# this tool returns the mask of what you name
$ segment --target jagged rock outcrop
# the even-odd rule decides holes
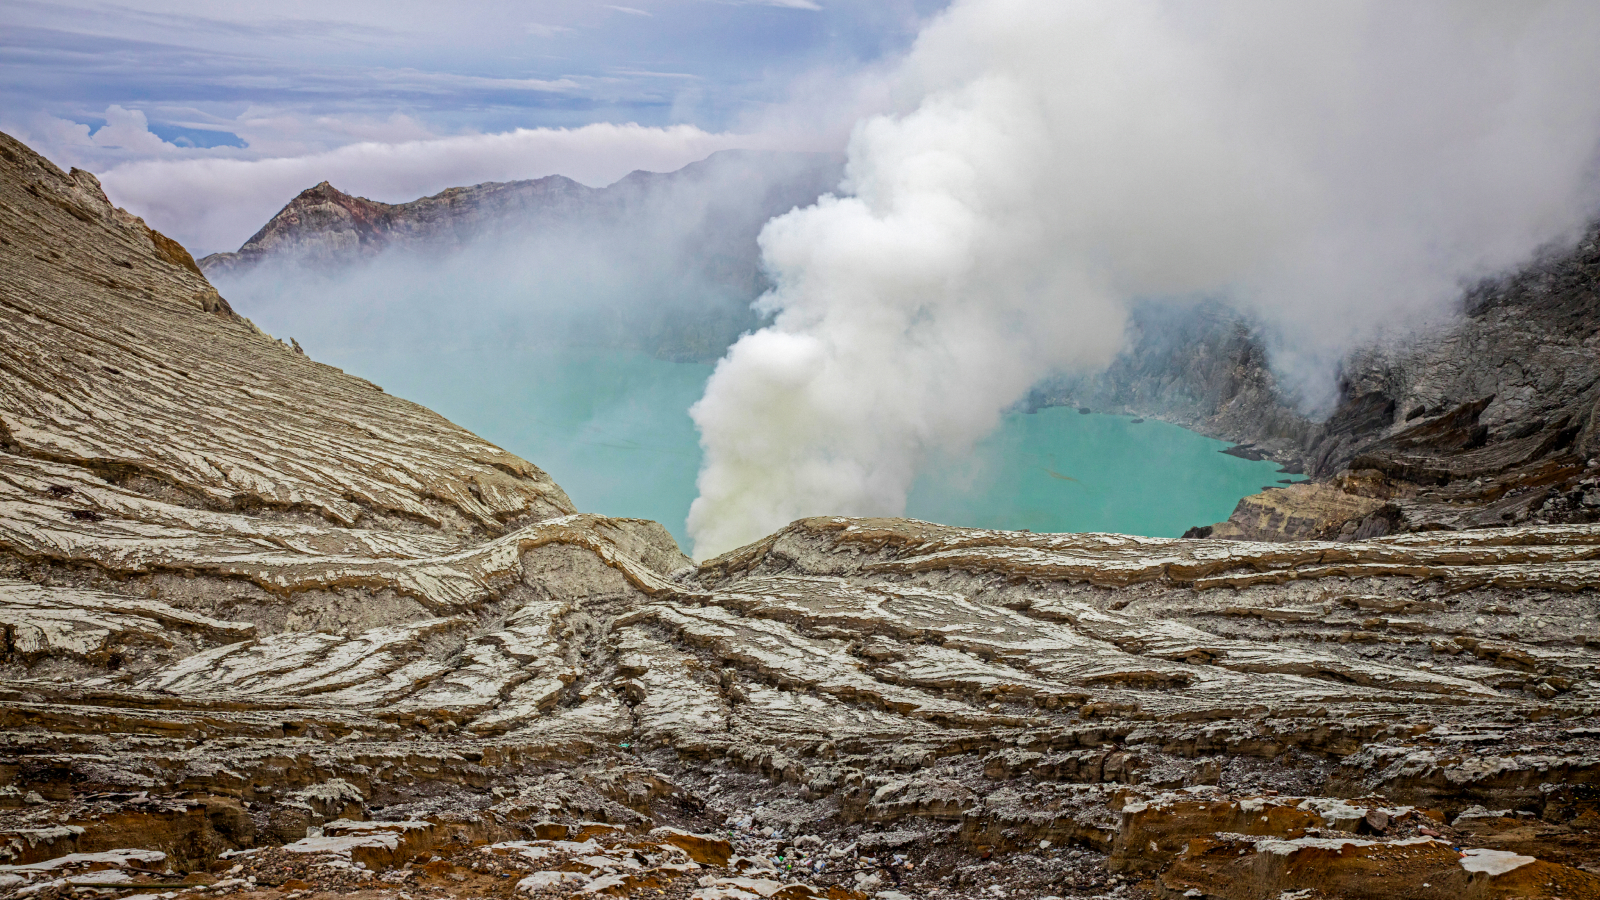
[[[1317,447],[1311,470],[1320,473],[1373,467],[1417,484],[1440,484],[1499,474],[1543,460],[1564,456],[1591,457],[1600,451],[1596,406],[1600,398],[1600,231],[1597,227],[1572,249],[1548,255],[1515,274],[1480,286],[1464,295],[1462,321],[1441,331],[1417,336],[1405,349],[1372,349],[1348,360],[1342,386],[1346,410],[1359,403],[1383,409],[1372,427],[1344,442]],[[1441,459],[1400,466],[1394,453],[1416,456],[1418,450]]]
[[[1063,403],[1164,418],[1243,445],[1227,451],[1252,458],[1272,458],[1318,481],[1245,498],[1227,522],[1192,530],[1193,535],[1249,540],[1357,539],[1398,532],[1493,527],[1506,524],[1600,522],[1600,414],[1600,228],[1569,250],[1551,253],[1513,275],[1467,291],[1460,320],[1391,344],[1363,348],[1343,361],[1339,404],[1323,422],[1313,424],[1280,398],[1260,341],[1243,319],[1217,306],[1175,312],[1151,307],[1135,313],[1128,348],[1107,372],[1090,378],[1052,381],[1035,394],[1032,403]]]
[[[213,893],[401,890],[436,895],[786,897],[1168,896],[1238,898],[1294,896],[1525,896],[1554,884],[1565,898],[1595,896],[1600,794],[1600,526],[1580,524],[1441,531],[1338,542],[1267,543],[980,531],[902,520],[809,519],[696,568],[656,523],[580,514],[539,469],[361,380],[309,360],[243,321],[138,221],[111,208],[86,173],[63,174],[10,138],[0,138],[0,421],[0,776],[0,888],[57,897],[86,884],[212,883]]]

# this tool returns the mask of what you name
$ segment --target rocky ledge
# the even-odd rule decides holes
[[[1390,898],[1600,897],[1599,525],[1531,525],[1286,544],[981,531],[902,520],[811,519],[696,567],[655,523],[580,514],[541,470],[370,384],[309,360],[235,316],[171,244],[107,202],[87,173],[64,174],[10,138],[0,138],[0,440],[0,848],[0,891],[50,898],[86,891],[276,898],[437,896],[779,898],[1029,897]]]

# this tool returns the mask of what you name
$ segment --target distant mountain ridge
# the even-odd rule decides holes
[[[235,252],[208,255],[198,265],[227,295],[275,331],[330,340],[433,347],[443,344],[582,346],[634,350],[673,361],[713,362],[743,333],[764,324],[750,304],[769,288],[757,239],[765,222],[834,190],[843,176],[842,155],[724,150],[672,173],[635,172],[604,188],[591,188],[564,176],[456,187],[406,203],[388,204],[344,192],[325,181],[300,193]]]
[[[305,261],[331,263],[370,256],[396,246],[436,244],[452,247],[475,235],[496,218],[522,213],[547,214],[571,209],[596,190],[559,175],[533,180],[485,183],[466,187],[453,187],[439,193],[401,204],[390,204],[344,193],[326,181],[302,191],[235,252],[213,253],[199,261],[207,275],[234,271],[277,257],[293,256]]]
[[[731,165],[779,173],[767,183],[754,185],[762,193],[751,205],[757,219],[746,226],[751,250],[761,223],[796,206],[807,205],[839,183],[843,159],[835,154],[732,150],[719,152],[668,174],[638,170],[606,187],[593,188],[561,175],[508,182],[490,182],[452,188],[407,202],[391,204],[345,193],[326,180],[299,193],[235,252],[214,253],[198,261],[207,276],[234,274],[273,259],[326,266],[366,259],[393,248],[440,251],[461,247],[473,239],[504,230],[556,225],[576,219],[610,218],[621,215],[660,192],[711,179]]]

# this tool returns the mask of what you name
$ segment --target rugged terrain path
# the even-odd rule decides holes
[[[1600,897],[1600,615],[1600,526],[1582,524],[1431,532],[1357,541],[1272,543],[977,531],[903,520],[810,519],[695,568],[656,523],[580,514],[541,470],[370,384],[304,358],[232,313],[177,246],[108,204],[91,175],[61,172],[13,140],[0,140],[0,626],[5,630],[0,689],[0,889],[61,896],[86,883],[216,883],[209,891],[259,895],[692,896],[705,900],[775,896]]]

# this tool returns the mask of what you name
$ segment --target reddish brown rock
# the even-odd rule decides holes
[[[1277,900],[1288,893],[1300,900],[1512,900],[1519,897],[1528,900],[1592,900],[1600,897],[1600,877],[1578,869],[1498,851],[1478,850],[1458,851],[1446,843],[1429,837],[1390,842],[1339,838],[1261,839],[1222,835],[1194,839],[1186,850],[1158,880],[1163,896],[1232,900]]]
[[[664,828],[653,829],[651,836],[685,851],[691,859],[700,864],[721,867],[727,865],[734,849],[727,840],[710,835],[696,834],[673,828]]]
[[[1159,871],[1176,855],[1182,853],[1192,839],[1221,832],[1289,838],[1300,838],[1309,830],[1323,825],[1323,819],[1314,812],[1273,798],[1219,799],[1188,799],[1171,794],[1145,800],[1131,800],[1123,806],[1121,826],[1107,866],[1113,871],[1152,873]]]

